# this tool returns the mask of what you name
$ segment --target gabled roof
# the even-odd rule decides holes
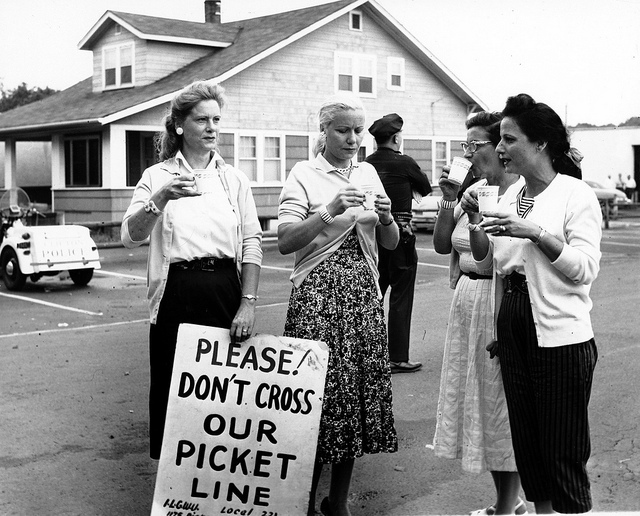
[[[40,131],[49,131],[71,126],[104,125],[168,102],[185,85],[197,79],[209,79],[216,82],[222,82],[356,8],[361,8],[394,36],[397,42],[402,45],[466,104],[478,105],[485,108],[484,104],[419,42],[412,36],[374,0],[339,0],[328,4],[230,23],[216,24],[201,24],[193,22],[180,22],[146,16],[107,12],[101,19],[103,24],[96,24],[79,45],[90,45],[108,19],[128,23],[127,30],[134,30],[149,37],[152,33],[157,38],[175,37],[180,28],[171,27],[170,24],[189,24],[184,26],[213,31],[211,36],[220,42],[234,42],[224,48],[218,49],[152,84],[127,89],[93,92],[91,77],[64,91],[40,101],[0,114],[0,137]],[[203,37],[204,32],[194,32],[197,38]]]
[[[118,24],[139,38],[146,40],[179,43],[223,48],[231,45],[240,27],[238,23],[220,24],[194,22],[112,11],[107,11],[77,45],[80,50],[91,50],[96,43],[110,25],[110,21]]]

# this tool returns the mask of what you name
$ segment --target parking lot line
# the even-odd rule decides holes
[[[80,313],[90,315],[102,316],[104,312],[92,312],[90,311],[53,303],[48,302],[27,297],[10,294],[0,293],[0,296],[9,298],[33,303],[61,309]]]
[[[103,275],[112,276],[131,279],[146,281],[146,277],[139,276],[127,274],[112,272],[101,269],[97,269],[99,270],[94,270],[94,273]]]
[[[0,335],[0,339],[12,337],[35,335],[39,335],[43,334],[74,331],[92,329],[98,329],[108,327],[119,326],[127,324],[135,324],[149,322],[148,318],[142,319],[129,321],[115,322],[75,327],[57,328],[42,330],[36,330],[25,332],[20,332],[9,334]]]

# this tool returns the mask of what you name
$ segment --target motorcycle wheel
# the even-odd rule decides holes
[[[89,269],[79,269],[69,270],[70,277],[75,285],[81,286],[85,286],[89,283],[92,278],[94,270],[93,267]]]
[[[27,278],[28,277],[21,272],[17,256],[14,250],[8,247],[2,255],[0,262],[0,268],[2,272],[3,281],[8,290],[15,291],[20,291],[24,286]]]

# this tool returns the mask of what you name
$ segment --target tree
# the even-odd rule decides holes
[[[39,87],[29,89],[24,82],[14,89],[6,91],[3,84],[0,83],[0,112],[4,112],[15,108],[24,105],[41,100],[58,92],[59,91],[47,87],[43,89]]]
[[[621,127],[628,126],[640,126],[640,117],[636,116],[628,119],[620,125]]]

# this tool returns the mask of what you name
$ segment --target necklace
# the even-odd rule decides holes
[[[341,174],[349,178],[352,170],[353,166],[352,162],[350,162],[349,166],[348,166],[344,168],[340,168],[336,167],[336,171]]]

